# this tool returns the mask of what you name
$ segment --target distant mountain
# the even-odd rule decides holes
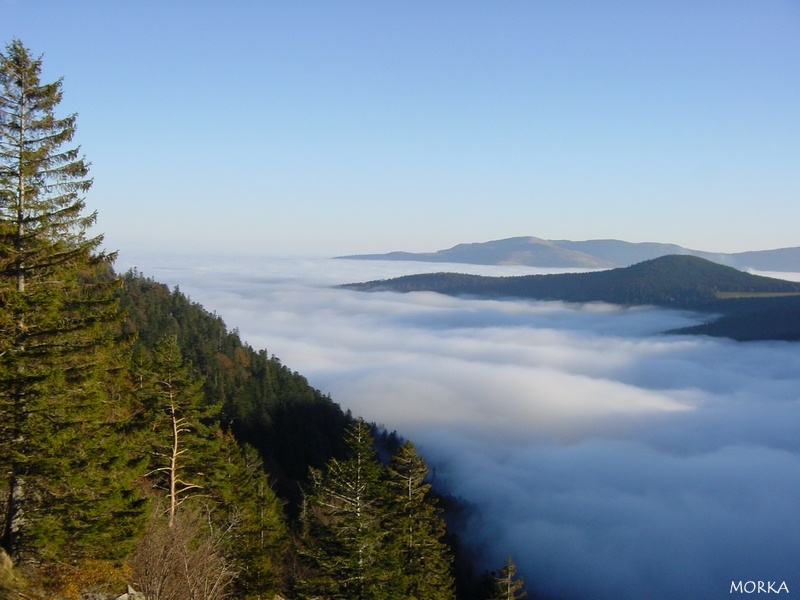
[[[604,302],[623,305],[652,305],[722,314],[727,321],[721,320],[687,332],[732,337],[736,339],[800,339],[800,283],[753,275],[702,258],[689,255],[668,255],[638,263],[632,266],[592,272],[506,277],[491,277],[454,273],[438,273],[413,275],[386,280],[349,284],[340,287],[362,291],[431,291],[445,294],[486,298],[521,298],[575,302]]]
[[[448,249],[430,253],[393,252],[386,254],[377,254],[342,256],[337,258],[372,260],[390,260],[462,263],[488,265],[522,265],[563,268],[611,268],[618,264],[586,253],[580,250],[562,247],[552,242],[534,237],[515,237],[489,242],[460,244]]]
[[[635,243],[609,239],[578,241],[559,240],[551,241],[551,243],[560,247],[585,253],[607,261],[617,266],[629,266],[637,263],[667,255],[687,255],[696,256],[719,263],[733,266],[727,258],[733,255],[718,253],[712,253],[689,249],[673,244],[647,242]]]
[[[580,241],[558,240],[547,240],[535,237],[516,237],[480,243],[459,244],[451,248],[428,253],[393,252],[386,254],[373,254],[342,256],[337,258],[368,260],[390,260],[461,263],[487,265],[519,265],[550,268],[608,268],[629,266],[643,261],[668,255],[687,255],[700,257],[717,263],[741,269],[752,269],[770,271],[800,272],[800,247],[736,253],[715,253],[689,249],[674,244],[652,243],[634,243],[611,239]]]

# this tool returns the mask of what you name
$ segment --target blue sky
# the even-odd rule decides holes
[[[711,251],[738,251],[800,245],[800,3],[792,0],[623,1],[391,2],[126,2],[0,0],[0,41],[19,38],[36,54],[44,53],[44,79],[64,78],[63,112],[79,112],[77,140],[93,166],[94,186],[86,202],[97,211],[108,246],[125,252],[140,248],[273,255],[326,255],[397,250],[429,251],[460,243],[526,235],[555,239],[617,238],[632,241],[662,241]]]

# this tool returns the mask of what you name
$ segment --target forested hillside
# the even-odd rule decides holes
[[[629,267],[594,272],[506,277],[493,277],[453,273],[438,273],[413,275],[387,280],[348,284],[342,288],[363,291],[392,291],[401,292],[426,291],[483,298],[517,298],[574,302],[603,302],[622,305],[650,305],[723,314],[727,317],[706,326],[683,330],[682,332],[724,336],[742,340],[773,339],[800,340],[800,283],[750,274],[697,257],[686,255],[671,255],[648,260]]]
[[[219,420],[236,435],[238,441],[254,446],[264,459],[274,485],[281,495],[292,500],[289,510],[295,511],[300,488],[299,483],[307,480],[309,466],[319,468],[332,456],[342,456],[344,451],[343,430],[352,421],[331,398],[311,387],[303,376],[290,370],[275,356],[268,356],[265,350],[257,351],[243,342],[236,331],[229,332],[221,317],[207,312],[203,307],[192,302],[177,288],[171,291],[164,285],[131,271],[123,276],[119,293],[120,307],[127,316],[123,328],[125,334],[135,334],[134,357],[139,361],[165,335],[176,336],[181,353],[203,377],[203,392],[207,403],[219,405]]]
[[[103,236],[89,236],[97,215],[85,213],[84,194],[91,188],[87,163],[72,142],[77,116],[59,117],[54,113],[62,98],[61,81],[41,83],[41,63],[16,39],[0,57],[0,470],[0,597],[48,600],[103,600],[120,596],[131,584],[140,599],[175,600],[347,598],[367,600],[398,599],[507,598],[508,565],[495,576],[457,587],[454,555],[436,499],[427,480],[427,466],[410,441],[393,445],[384,462],[377,459],[374,428],[349,414],[274,357],[248,347],[222,320],[175,291],[134,271],[119,277],[113,270],[114,255],[102,252]]]
[[[800,341],[800,298],[794,296],[778,297],[769,298],[746,298],[730,299],[725,302],[729,307],[726,314],[703,324],[673,331],[672,333],[687,334],[697,334],[729,338],[740,341],[772,340],[789,341]]]
[[[501,298],[526,298],[575,302],[604,302],[627,305],[648,304],[680,308],[707,309],[721,300],[721,294],[770,294],[789,293],[800,294],[800,283],[753,275],[697,257],[682,255],[671,255],[642,262],[629,267],[593,272],[497,277],[452,273],[440,273],[411,275],[388,280],[346,284],[342,288],[366,291],[433,291],[446,294]]]

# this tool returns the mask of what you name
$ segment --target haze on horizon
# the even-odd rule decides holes
[[[64,76],[64,110],[79,112],[77,139],[91,163],[95,184],[86,201],[99,212],[108,247],[126,252],[152,250],[238,254],[326,256],[394,251],[433,251],[459,244],[524,235],[577,240],[604,238],[672,243],[706,251],[733,252],[800,245],[795,225],[800,219],[800,145],[800,5],[792,0],[683,0],[667,3],[614,0],[610,2],[394,3],[289,1],[233,3],[46,1],[0,0],[0,31],[4,44],[16,37],[44,57],[45,79]]]

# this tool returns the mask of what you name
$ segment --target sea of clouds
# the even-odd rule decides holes
[[[435,471],[437,482],[477,506],[470,527],[490,569],[498,567],[510,552],[531,590],[564,599],[657,599],[730,597],[732,581],[783,581],[791,592],[800,593],[800,344],[769,342],[742,343],[696,336],[663,335],[661,331],[702,322],[703,315],[651,308],[622,308],[599,304],[459,299],[428,293],[366,293],[336,289],[334,285],[426,271],[456,270],[487,274],[527,274],[541,269],[322,259],[281,259],[121,256],[118,270],[136,266],[146,275],[180,289],[209,310],[217,313],[251,345],[274,354],[345,408],[412,439]]]

